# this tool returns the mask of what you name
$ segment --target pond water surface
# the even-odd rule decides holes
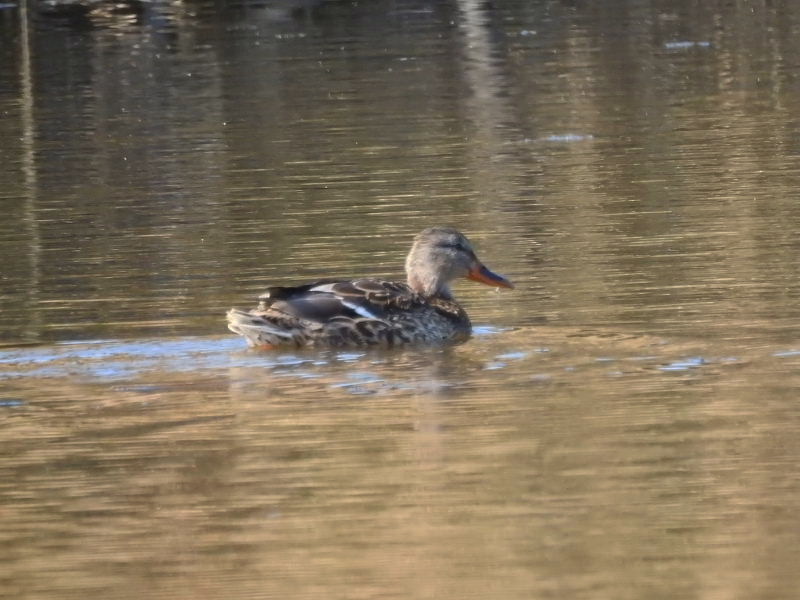
[[[795,599],[800,588],[800,334],[800,202],[800,7],[788,2],[550,1],[163,3],[78,14],[13,3],[0,7],[0,449],[0,596],[12,598],[662,599]],[[477,328],[471,341],[453,348],[383,352],[252,352],[224,327],[225,310],[250,306],[266,285],[342,276],[401,276],[404,257],[414,233],[436,223],[463,228],[490,267],[514,280],[517,289],[498,291],[466,282],[455,287]]]

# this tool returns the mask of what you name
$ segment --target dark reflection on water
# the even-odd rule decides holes
[[[459,1],[136,3],[66,15],[26,3],[0,8],[0,439],[0,556],[4,597],[101,597],[566,598],[795,598],[797,582],[798,338],[798,73],[800,8],[788,3],[577,2]],[[253,354],[225,331],[222,315],[229,306],[249,306],[265,284],[332,276],[399,275],[412,234],[433,223],[452,223],[468,232],[489,264],[518,283],[504,295],[464,283],[456,289],[479,328],[474,339],[459,348],[391,354]]]

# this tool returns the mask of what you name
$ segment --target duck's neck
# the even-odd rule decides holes
[[[437,276],[431,273],[411,271],[407,275],[407,283],[415,292],[426,298],[438,297],[452,300],[453,298],[448,282]]]

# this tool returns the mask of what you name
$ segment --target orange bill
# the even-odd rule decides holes
[[[504,277],[493,272],[480,263],[475,263],[474,267],[467,273],[467,278],[490,286],[510,288],[514,287],[512,283]]]

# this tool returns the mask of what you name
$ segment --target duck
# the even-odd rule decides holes
[[[280,286],[269,287],[259,298],[258,307],[248,311],[232,308],[227,313],[227,325],[230,331],[244,337],[249,346],[260,349],[299,348],[339,348],[429,346],[456,344],[467,340],[471,334],[471,322],[465,310],[454,298],[450,285],[457,279],[464,278],[498,288],[514,288],[510,280],[493,272],[478,259],[473,246],[465,235],[453,227],[435,226],[426,229],[416,235],[405,262],[406,282],[367,278],[347,280],[321,280],[302,285],[288,287]]]

